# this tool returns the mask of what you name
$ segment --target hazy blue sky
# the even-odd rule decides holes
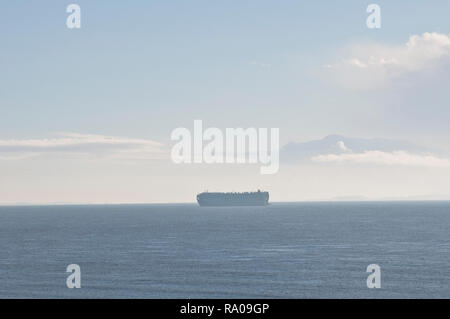
[[[259,176],[257,167],[226,167],[218,165],[176,166],[163,154],[171,145],[170,132],[180,126],[192,128],[194,119],[202,119],[205,125],[217,127],[279,127],[281,144],[318,139],[330,134],[367,138],[401,139],[422,145],[436,151],[444,162],[449,158],[450,120],[449,90],[450,76],[450,1],[444,1],[284,1],[58,1],[3,1],[0,7],[0,202],[157,202],[193,200],[196,191],[234,188],[239,191],[262,186],[272,192],[274,201],[357,195],[373,197],[433,195],[449,195],[449,166],[438,164],[439,168],[363,164],[307,163],[282,167],[276,176]],[[65,147],[73,139],[88,139],[97,149],[43,151],[40,147],[52,138]],[[81,29],[66,28],[66,8],[71,2],[81,5]],[[366,8],[371,2],[381,5],[382,29],[368,29]],[[101,152],[105,136],[115,136],[114,156]],[[373,185],[364,188],[367,178],[373,178]],[[143,150],[131,150],[129,144],[142,146]]]

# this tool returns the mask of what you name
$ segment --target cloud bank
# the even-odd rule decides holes
[[[80,154],[118,158],[153,159],[160,158],[164,155],[163,144],[151,140],[143,139],[138,139],[91,134],[69,133],[60,133],[57,137],[53,138],[31,139],[18,139],[0,140],[0,160],[7,160],[22,159],[52,153],[76,153]]]
[[[322,163],[337,164],[335,163],[348,164],[389,165],[415,167],[423,167],[450,168],[450,159],[448,153],[414,144],[407,141],[383,139],[373,139],[355,138],[338,135],[330,135],[319,140],[297,143],[290,143],[284,146],[281,150],[282,159],[286,163]]]
[[[394,165],[413,166],[445,168],[450,167],[450,160],[445,158],[439,158],[432,155],[424,155],[412,154],[405,151],[384,152],[382,151],[372,150],[374,151],[367,151],[360,153],[333,154],[319,155],[311,158],[312,162],[331,163],[353,163],[366,164],[389,165]]]
[[[324,66],[340,84],[353,88],[360,89],[374,89],[390,85],[392,82],[406,78],[406,76],[422,72],[432,72],[442,66],[450,63],[450,37],[445,34],[427,32],[420,35],[411,35],[406,43],[399,45],[369,44],[352,46],[349,50],[348,56],[339,62]]]

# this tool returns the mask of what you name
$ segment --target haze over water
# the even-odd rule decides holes
[[[450,202],[437,202],[348,202],[273,204],[267,207],[201,208],[193,204],[167,205],[17,206],[0,208],[0,298],[273,298],[400,298],[450,298]],[[81,268],[81,289],[67,289],[66,284],[66,266],[77,263]],[[381,266],[381,289],[368,289],[366,267],[373,262]]]

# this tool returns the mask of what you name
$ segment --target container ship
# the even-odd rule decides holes
[[[244,192],[240,193],[232,192],[223,193],[219,192],[204,192],[197,195],[197,201],[200,206],[206,206],[210,207],[219,206],[263,206],[268,205],[269,197],[269,193],[267,192],[258,190],[257,192]]]

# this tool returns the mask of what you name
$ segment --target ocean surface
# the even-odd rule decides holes
[[[201,208],[194,204],[166,205],[112,205],[0,207],[0,298],[450,298],[450,202],[332,202],[326,203],[299,203],[273,204],[267,207]],[[68,289],[66,285],[68,264],[78,264],[81,269],[81,289]],[[366,267],[370,264],[378,264],[381,268],[381,289],[368,289]]]

